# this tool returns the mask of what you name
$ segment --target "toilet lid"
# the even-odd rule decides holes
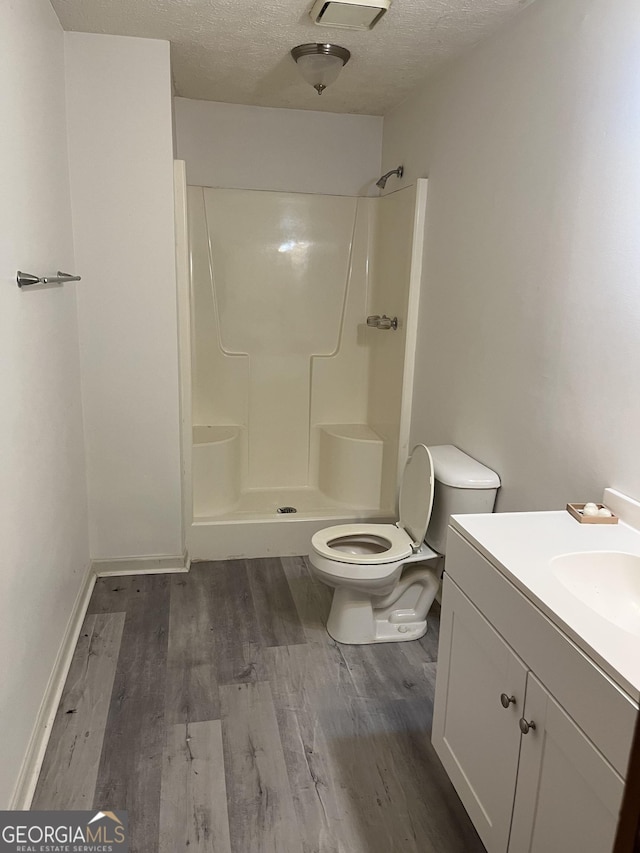
[[[405,530],[412,541],[414,547],[420,546],[424,540],[432,511],[434,490],[434,478],[432,457],[426,445],[418,444],[413,449],[404,469],[399,497],[399,526]]]

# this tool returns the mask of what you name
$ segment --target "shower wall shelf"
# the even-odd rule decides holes
[[[56,276],[51,276],[39,277],[25,272],[17,271],[17,285],[21,288],[26,286],[30,286],[38,284],[49,284],[71,282],[76,281],[80,281],[82,277],[58,271]]]

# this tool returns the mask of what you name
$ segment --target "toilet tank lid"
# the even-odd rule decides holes
[[[445,485],[456,488],[473,489],[498,489],[501,484],[498,474],[465,453],[453,445],[440,445],[429,448],[433,461],[435,480]]]

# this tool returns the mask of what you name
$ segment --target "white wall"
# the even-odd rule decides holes
[[[506,28],[418,92],[385,119],[383,172],[403,161],[407,184],[419,176],[429,175],[426,264],[414,404],[413,439],[432,443],[453,442],[495,469],[503,476],[500,510],[562,507],[567,500],[597,500],[606,484],[640,497],[639,425],[640,421],[640,156],[640,8],[635,0],[537,0]]]
[[[65,33],[70,164],[76,264],[84,279],[79,294],[79,319],[88,478],[91,554],[94,559],[180,554],[182,550],[178,376],[171,108],[169,44],[161,41],[79,33]]]
[[[178,158],[187,161],[187,183],[201,186],[347,195],[379,195],[375,183],[381,173],[382,117],[258,107],[176,98],[175,107]]]
[[[47,0],[0,1],[0,160],[2,172],[0,199],[0,502],[1,581],[0,604],[0,808],[7,808],[54,662],[89,562],[75,285],[20,291],[15,284],[16,269],[40,275],[53,274],[59,269],[74,271],[65,120],[63,32]]]

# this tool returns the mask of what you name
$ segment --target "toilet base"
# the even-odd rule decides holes
[[[389,642],[401,642],[419,639],[427,632],[427,615],[439,587],[439,581],[435,573],[429,569],[411,569],[392,593],[382,598],[344,587],[335,587],[332,604],[327,623],[327,631],[332,638],[339,643],[356,645]]]
[[[403,641],[416,640],[425,635],[427,631],[427,619],[420,622],[415,622],[399,624],[393,623],[388,620],[376,620],[376,639],[372,642],[399,642]]]

